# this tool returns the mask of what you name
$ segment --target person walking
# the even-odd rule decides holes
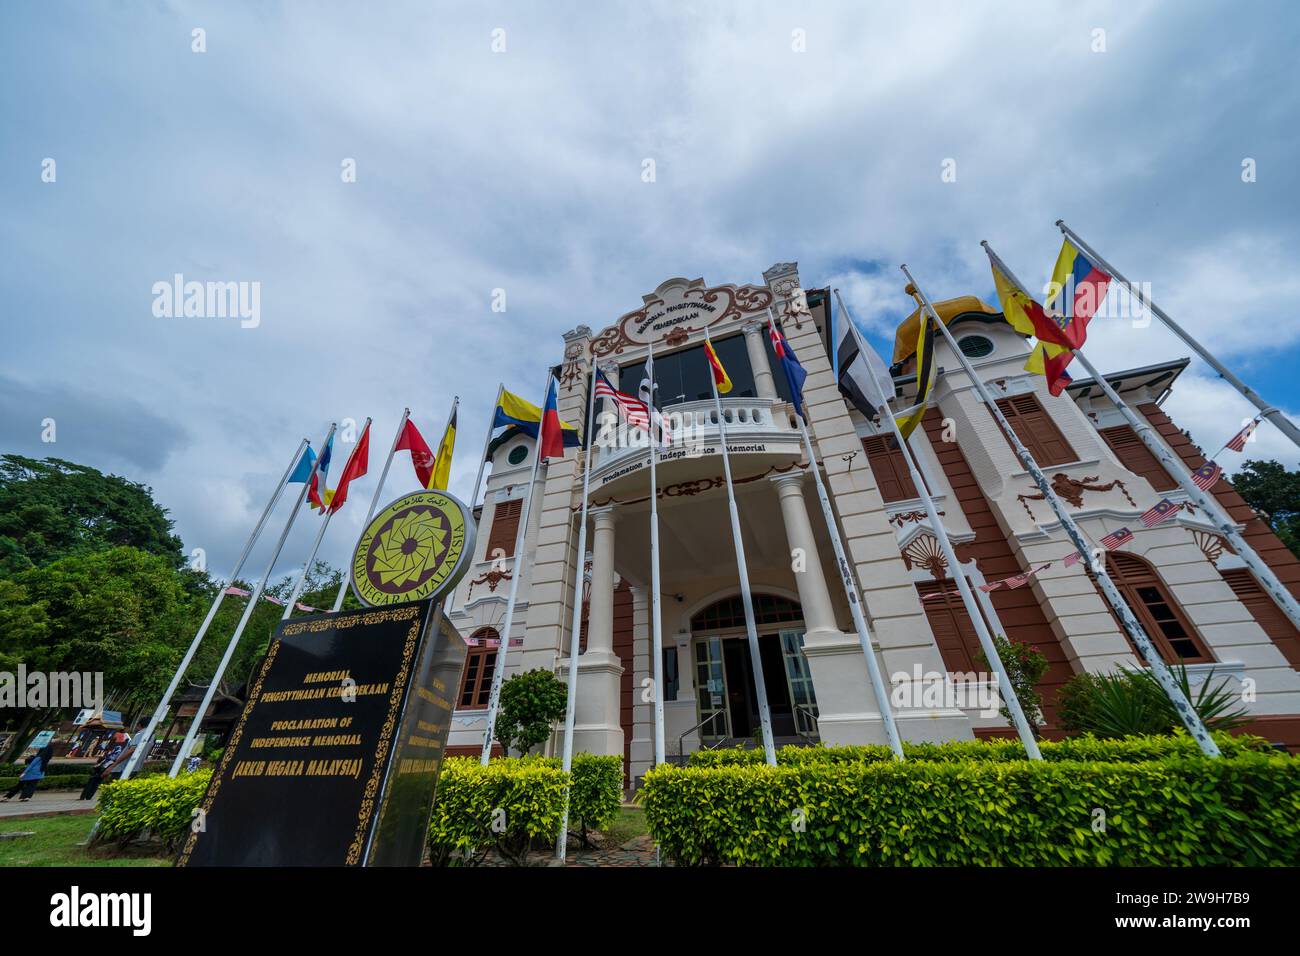
[[[79,797],[80,800],[93,800],[98,789],[112,761],[112,756],[105,756],[96,763],[84,788]]]
[[[5,794],[3,799],[7,801],[21,792],[20,802],[25,802],[31,799],[53,756],[53,743],[47,745],[30,760],[19,779],[18,783]]]

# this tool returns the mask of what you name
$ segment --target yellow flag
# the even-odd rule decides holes
[[[453,410],[452,415],[437,451],[434,465],[430,478],[429,490],[446,490],[448,486],[456,434],[457,420],[457,411]]]

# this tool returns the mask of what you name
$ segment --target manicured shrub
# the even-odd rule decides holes
[[[1194,740],[1184,733],[1108,740],[1085,736],[1056,741],[1039,741],[1040,751],[1045,761],[1074,760],[1112,762],[1134,762],[1179,755],[1196,756],[1201,752]],[[1017,739],[968,740],[940,743],[903,743],[906,760],[928,762],[983,761],[1003,762],[1026,759],[1024,747]],[[835,763],[894,762],[892,751],[885,745],[855,745],[835,747],[784,747],[777,751],[778,765],[794,765]],[[689,767],[702,767],[762,764],[762,751],[735,748],[696,752],[689,756]],[[1213,735],[1225,757],[1251,751],[1271,751],[1269,743],[1262,738],[1246,735],[1232,735],[1220,732]]]
[[[1199,866],[1300,864],[1300,762],[1282,755],[1243,752],[1226,759],[1181,756],[1127,763],[988,760],[824,763],[779,766],[657,767],[646,774],[641,796],[651,834],[666,855],[681,865],[735,864],[765,866],[992,866]]]
[[[1023,714],[1034,736],[1038,737],[1043,719],[1042,708],[1042,698],[1037,688],[1038,683],[1049,667],[1046,657],[1034,647],[1019,641],[1013,641],[1000,634],[992,634],[992,639],[999,658],[1002,662]],[[998,711],[1009,723],[1013,722],[1011,712],[1004,704]],[[978,656],[980,661],[991,669],[991,664],[982,649]]]
[[[507,755],[513,747],[518,753],[526,755],[534,747],[544,742],[550,736],[553,723],[564,716],[567,703],[567,686],[549,670],[535,669],[513,675],[502,686],[500,696],[500,710],[496,725],[496,737]]]
[[[152,775],[104,784],[100,790],[100,826],[96,840],[113,840],[123,845],[151,834],[157,836],[169,850],[175,850],[188,832],[193,819],[193,813],[207,788],[212,770],[201,770],[171,778],[164,775]]]
[[[586,844],[589,831],[605,829],[617,818],[622,803],[623,791],[623,760],[621,755],[597,755],[580,753],[573,756],[570,804],[570,827],[577,827],[580,831],[583,843]]]
[[[530,847],[552,844],[558,832],[563,806],[563,792],[566,779],[559,758],[536,756],[494,759],[485,770],[472,758],[449,758],[442,767],[430,830],[430,856],[435,865],[481,861],[488,851],[495,849],[512,862],[522,863]],[[602,756],[580,753],[573,757],[570,826],[581,830],[585,842],[588,831],[606,828],[617,816],[622,802],[623,767],[621,755]],[[495,816],[499,833],[491,828],[496,808],[504,809],[504,819]],[[524,809],[516,815],[511,808],[518,806]]]
[[[38,783],[37,791],[58,791],[81,790],[89,780],[89,774],[85,772],[75,773],[48,774]],[[6,792],[19,782],[19,776],[0,777],[0,791]]]
[[[511,863],[522,864],[534,840],[542,836],[553,840],[559,826],[566,774],[545,760],[494,760],[485,768],[472,758],[447,758],[441,769],[429,831],[430,860],[436,866],[480,862],[487,852],[494,849]]]

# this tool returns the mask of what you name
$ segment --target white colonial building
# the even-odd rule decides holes
[[[795,264],[779,264],[763,273],[764,284],[708,286],[701,280],[666,280],[635,309],[595,335],[583,325],[566,335],[558,372],[560,417],[584,423],[592,355],[615,383],[635,394],[652,343],[661,406],[702,444],[663,450],[657,464],[666,748],[670,756],[757,734],[757,708],[717,440],[717,425],[702,345],[706,326],[735,387],[722,401],[759,629],[761,665],[778,742],[879,743],[886,740],[787,393],[763,326],[770,305],[808,374],[805,390],[810,429],[886,676],[985,670],[970,619],[950,581],[959,572],[978,585],[1054,561],[1027,586],[980,597],[991,630],[1039,648],[1052,665],[1042,681],[1049,735],[1053,731],[1055,692],[1073,673],[1139,665],[1135,653],[1084,567],[1059,560],[1072,550],[1058,522],[941,339],[937,345],[938,381],[926,419],[910,440],[962,567],[948,567],[893,439],[847,404],[836,385],[828,356],[830,290],[803,288]],[[539,667],[566,675],[575,578],[583,577],[584,604],[576,722],[578,751],[625,754],[630,785],[653,762],[648,450],[604,441],[543,464],[534,488],[528,489],[534,442],[509,428],[492,445],[475,562],[455,593],[453,622],[472,641],[448,750],[477,753],[511,577],[523,574],[506,660],[507,675]],[[1108,554],[1106,566],[1165,657],[1189,662],[1193,677],[1251,681],[1252,732],[1300,747],[1300,637],[1207,520],[1191,508],[1147,531],[1137,518],[1162,497],[1187,499],[1095,385],[1082,379],[1057,398],[1022,367],[1030,346],[993,309],[968,296],[938,304],[938,310],[1021,437],[1092,540],[1127,525],[1135,540]],[[1199,452],[1160,408],[1187,360],[1116,372],[1107,379],[1190,466],[1202,463]],[[1003,719],[969,706],[914,706],[895,710],[904,739],[934,741],[1011,733]],[[1300,564],[1223,479],[1213,491],[1249,541],[1299,595]],[[900,408],[910,404],[916,316],[901,325],[894,360]],[[576,553],[583,468],[592,467],[587,556]],[[525,494],[533,497],[523,555],[512,554]],[[795,552],[810,556],[803,571],[793,570]],[[597,409],[608,428],[613,409]]]

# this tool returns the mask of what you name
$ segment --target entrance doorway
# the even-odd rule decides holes
[[[739,597],[725,599],[699,613],[692,620],[697,703],[701,740],[712,744],[726,739],[749,739],[759,734],[761,727],[751,651],[744,622],[743,606]],[[800,606],[788,599],[769,595],[754,595],[760,661],[775,738],[815,740],[817,712],[811,676],[802,649],[803,631]]]

